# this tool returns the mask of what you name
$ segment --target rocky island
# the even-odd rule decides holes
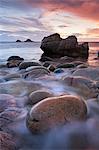
[[[28,39],[23,42],[34,42],[30,39]]]

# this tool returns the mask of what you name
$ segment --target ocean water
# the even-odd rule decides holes
[[[9,57],[15,55],[17,55],[24,58],[26,60],[39,60],[42,53],[43,53],[41,49],[40,48],[40,44],[42,43],[38,42],[32,42],[28,43],[20,42],[22,43],[10,42],[0,42],[0,62],[5,62],[8,58]],[[99,58],[97,61],[96,57],[97,59],[97,54],[99,50],[99,43],[97,42],[92,42],[94,43],[89,43],[89,49],[90,47],[89,54],[88,63],[93,66],[99,66]]]

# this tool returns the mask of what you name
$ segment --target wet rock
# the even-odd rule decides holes
[[[53,59],[51,57],[45,56],[43,53],[39,61],[43,62],[48,61],[53,61]]]
[[[5,79],[7,81],[16,79],[21,78],[21,74],[17,73],[13,73],[15,74],[9,74],[4,77],[4,81]]]
[[[0,83],[0,93],[2,94],[6,94],[4,93],[9,94],[16,96],[25,96],[36,90],[39,90],[42,86],[40,84],[32,82],[33,81],[26,81],[22,79],[18,80],[15,80],[9,81],[2,83]]]
[[[81,43],[83,44],[78,45],[77,38],[74,36],[70,36],[65,39],[60,38],[60,35],[56,33],[57,34],[53,34],[47,37],[44,37],[41,43],[41,47],[40,47],[43,51],[44,52],[42,56],[41,55],[41,60],[44,61],[44,55],[45,57],[48,56],[46,57],[56,58],[60,58],[64,56],[67,56],[75,58],[82,58],[87,59],[89,54],[89,47],[87,42],[85,43]]]
[[[37,62],[23,62],[21,63],[20,63],[19,67],[20,71],[21,69],[25,69],[32,66],[42,66]]]
[[[88,68],[88,65],[86,64],[81,64],[76,67],[77,68]]]
[[[18,56],[10,56],[7,60],[7,61],[14,60],[24,60],[24,59]]]
[[[14,141],[12,136],[9,134],[2,131],[0,131],[0,150],[16,150],[16,146],[15,141]]]
[[[41,77],[45,75],[48,75],[50,73],[48,69],[42,66],[34,66],[31,71],[29,71],[23,74],[23,77],[29,79],[37,78]]]
[[[73,96],[67,95],[63,95],[65,96],[55,97],[47,98],[45,99],[33,106],[29,113],[27,117],[27,121],[26,122],[27,126],[31,132],[36,133],[41,133],[48,130],[58,126],[60,126],[67,123],[68,122],[76,121],[79,120],[79,121],[85,119],[85,118],[87,114],[87,108],[85,102],[80,98]]]
[[[46,98],[51,97],[54,95],[50,92],[46,90],[38,90],[33,92],[29,95],[29,103],[33,105],[36,103],[37,103]]]
[[[67,63],[63,64],[60,64],[55,67],[59,68],[72,68],[76,67],[76,65],[72,63]]]
[[[7,67],[10,68],[14,67],[18,67],[19,65],[24,59],[18,56],[12,56],[8,58],[7,61]]]
[[[83,69],[79,69],[75,71],[72,75],[75,76],[82,76],[88,78],[92,80],[97,80],[95,79],[99,77],[99,68],[85,68]]]
[[[92,98],[97,97],[98,91],[96,84],[97,83],[87,78],[80,76],[69,76],[71,77],[67,77],[63,79],[63,83],[66,83],[66,85],[76,88],[78,90],[76,92],[83,96],[87,98]]]

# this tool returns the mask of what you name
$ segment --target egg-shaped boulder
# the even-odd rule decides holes
[[[68,122],[84,120],[86,118],[87,112],[87,108],[85,103],[82,99],[82,98],[70,95],[63,95],[65,96],[61,96],[48,98],[45,99],[33,106],[29,113],[28,113],[26,121],[27,126],[29,130],[33,133],[42,133],[51,129],[55,127],[63,125],[67,123]]]

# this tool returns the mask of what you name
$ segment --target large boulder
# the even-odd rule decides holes
[[[30,111],[27,116],[27,120],[26,122],[27,126],[32,133],[41,133],[45,131],[48,131],[50,129],[54,129],[52,128],[57,127],[73,121],[77,121],[84,120],[86,118],[87,112],[87,108],[85,102],[80,98],[75,96],[69,95],[63,95],[65,96],[54,97],[46,98],[34,105]]]
[[[89,48],[88,43],[86,42],[79,45],[78,44],[76,36],[70,36],[65,39],[62,39],[59,34],[55,33],[57,34],[53,34],[47,37],[44,37],[41,43],[41,47],[40,47],[43,51],[44,52],[40,60],[43,61],[43,57],[47,56],[48,57],[55,58],[59,58],[65,56],[73,57],[74,58],[78,58],[78,57],[87,59],[88,57],[89,52],[88,54]]]

